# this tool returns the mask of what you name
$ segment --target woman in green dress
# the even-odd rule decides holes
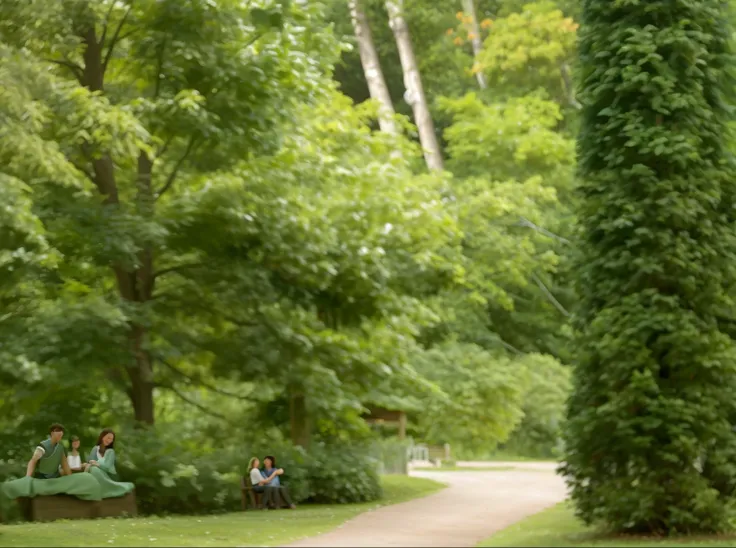
[[[115,452],[114,448],[115,434],[112,429],[104,429],[100,434],[98,438],[97,443],[90,453],[88,460],[85,466],[85,472],[89,472],[96,478],[101,485],[104,498],[121,497],[134,490],[134,484],[127,482],[121,482],[117,481],[118,477],[115,465]]]

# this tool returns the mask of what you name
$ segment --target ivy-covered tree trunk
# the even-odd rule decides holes
[[[727,94],[734,86],[726,77],[730,38],[725,3],[719,0],[622,2],[589,0],[585,3],[580,45],[583,121],[579,139],[581,250],[578,283],[581,306],[573,394],[569,402],[564,471],[579,515],[587,522],[602,522],[619,531],[654,533],[688,533],[721,531],[728,527],[736,483],[736,433],[734,429],[736,358],[733,341],[723,333],[722,322],[732,319],[734,307],[726,292],[734,283],[736,240],[734,236],[735,177],[729,151]]]
[[[141,423],[154,424],[154,384],[152,359],[146,347],[148,333],[145,327],[134,321],[130,327],[129,342],[131,361],[124,366],[129,378],[127,392],[133,406],[135,420]],[[151,300],[154,286],[153,253],[152,249],[145,249],[139,255],[139,264],[135,269],[120,263],[112,265],[120,297],[135,311],[139,310],[141,305]],[[106,65],[104,53],[104,41],[98,37],[94,25],[82,33],[80,37],[84,46],[83,63],[80,83],[91,91],[100,93],[104,92],[104,80]],[[93,180],[100,193],[104,198],[104,207],[117,208],[121,206],[116,177],[115,163],[109,154],[104,154],[99,157],[91,157]],[[153,215],[153,198],[151,186],[151,178],[153,163],[145,153],[141,153],[138,163],[138,181],[137,206],[140,212],[147,216]]]

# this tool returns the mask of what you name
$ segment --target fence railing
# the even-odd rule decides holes
[[[379,474],[400,474],[404,475],[408,474],[408,464],[410,459],[409,454],[411,450],[411,440],[400,440],[396,438],[389,438],[376,441],[373,445],[373,453],[377,461]]]
[[[417,465],[426,464],[424,465],[434,464],[439,466],[443,462],[452,461],[451,448],[449,444],[441,446],[437,445],[415,444],[412,439],[402,440],[395,438],[388,438],[375,441],[372,450],[380,474],[407,474],[411,463]]]

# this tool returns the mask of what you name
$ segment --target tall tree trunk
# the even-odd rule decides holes
[[[410,37],[408,26],[402,14],[403,6],[403,0],[386,0],[385,4],[389,17],[389,24],[394,34],[398,49],[403,73],[405,89],[405,99],[412,107],[426,163],[430,170],[438,171],[443,169],[443,162],[440,149],[428,107]]]
[[[382,131],[393,134],[397,133],[397,128],[393,118],[395,112],[390,95],[380,64],[368,20],[361,4],[361,0],[349,0],[349,5],[354,32],[359,49],[361,62],[371,98],[377,101],[379,105],[379,124]]]
[[[148,424],[154,424],[154,388],[152,362],[150,354],[146,349],[147,330],[142,326],[134,322],[130,325],[129,345],[132,360],[125,367],[131,384],[128,392],[134,411],[136,421]],[[150,249],[142,252],[140,256],[140,267],[132,271],[119,264],[112,265],[121,299],[138,305],[151,299],[153,288],[153,255]],[[104,43],[98,39],[94,27],[90,27],[80,35],[84,45],[83,60],[84,64],[82,74],[81,83],[91,91],[98,92],[104,91],[104,81],[105,65],[103,58]],[[117,208],[120,204],[113,159],[107,152],[97,157],[88,154],[93,170],[95,183],[107,206]],[[153,204],[151,188],[152,161],[143,153],[138,162],[138,203],[139,213],[149,216],[153,213]],[[83,145],[83,151],[88,150],[87,146]]]
[[[464,14],[471,18],[470,27],[470,40],[473,48],[474,62],[477,63],[482,49],[482,43],[479,24],[477,19],[474,0],[462,0],[463,10]],[[477,69],[475,73],[480,89],[486,89],[487,85],[483,72]]]
[[[292,385],[289,389],[290,432],[292,443],[308,450],[311,438],[311,422],[307,407],[306,397],[300,388]]]

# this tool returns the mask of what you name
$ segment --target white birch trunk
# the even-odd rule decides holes
[[[432,119],[428,107],[411,42],[408,26],[402,14],[403,0],[386,0],[385,4],[389,17],[389,24],[394,34],[400,58],[404,80],[405,90],[404,99],[411,105],[426,163],[429,169],[434,171],[443,170],[443,162]]]
[[[474,60],[477,64],[482,48],[482,44],[479,24],[477,18],[474,4],[474,0],[462,0],[463,10],[464,14],[471,18],[470,28],[471,40],[473,51]],[[480,70],[475,73],[480,89],[486,89],[487,86],[484,74]]]
[[[379,124],[381,131],[392,134],[399,133],[393,118],[395,112],[389,92],[384,78],[368,21],[361,5],[361,0],[348,0],[354,32],[358,45],[361,62],[371,98],[379,103]]]

